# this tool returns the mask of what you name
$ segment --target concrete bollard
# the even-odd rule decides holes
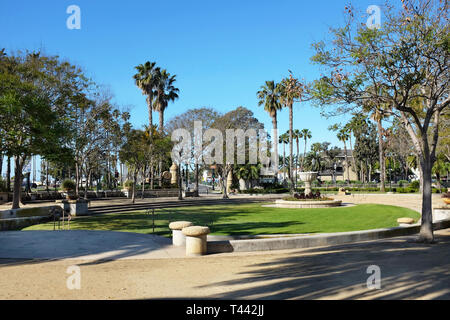
[[[199,256],[203,255],[207,253],[207,236],[210,232],[210,229],[207,227],[196,226],[187,227],[182,229],[182,233],[186,236],[186,256]]]
[[[182,231],[183,228],[189,227],[193,225],[193,223],[188,221],[177,221],[169,224],[169,228],[172,230],[172,244],[175,246],[184,246],[186,242],[186,238]]]
[[[414,219],[410,218],[406,218],[408,217],[404,218],[401,218],[397,219],[397,223],[399,223],[399,226],[402,227],[407,227],[413,224],[414,223]]]

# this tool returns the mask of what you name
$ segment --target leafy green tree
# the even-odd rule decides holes
[[[145,165],[147,161],[146,153],[146,149],[149,144],[144,131],[140,130],[132,129],[127,133],[126,141],[123,145],[119,153],[120,160],[127,165],[129,169],[132,173],[132,203],[135,203],[136,189],[137,178],[139,173]]]
[[[49,57],[36,53],[31,53],[12,55],[7,55],[3,52],[0,56],[0,122],[3,143],[0,151],[4,152],[9,157],[14,158],[15,165],[12,209],[19,208],[22,181],[23,177],[22,170],[26,161],[34,155],[40,155],[45,159],[50,160],[60,154],[69,152],[66,147],[69,134],[68,130],[69,124],[65,115],[65,107],[73,95],[72,81],[80,77],[78,73],[74,71],[74,67],[65,62],[61,62],[57,57]]]
[[[402,8],[387,5],[383,13],[383,23],[379,29],[368,29],[364,20],[368,18],[355,13],[354,7],[348,7],[347,22],[344,27],[331,29],[332,38],[330,42],[317,42],[313,46],[316,53],[311,59],[325,68],[326,75],[315,82],[312,94],[319,104],[335,106],[329,115],[359,110],[365,101],[377,101],[377,108],[392,117],[399,119],[407,131],[414,145],[422,171],[422,223],[418,241],[431,243],[434,239],[432,221],[431,184],[432,168],[436,159],[441,114],[450,104],[449,92],[450,88],[448,42],[448,14],[449,6],[448,1],[428,0],[403,1]]]
[[[199,178],[203,164],[203,156],[205,148],[205,142],[200,151],[194,148],[195,144],[195,140],[200,138],[195,136],[194,130],[196,121],[201,121],[202,127],[201,136],[207,130],[211,128],[215,121],[222,115],[214,109],[205,107],[201,108],[191,109],[175,117],[168,122],[166,126],[166,131],[170,134],[177,129],[185,129],[191,133],[192,140],[192,149],[193,163],[190,164],[194,166],[195,184],[195,188],[194,190],[195,196],[198,196],[199,186]]]
[[[252,129],[256,130],[257,133],[259,129],[264,129],[264,125],[256,118],[254,116],[253,112],[246,108],[242,107],[238,107],[219,118],[213,123],[212,128],[221,132],[223,138],[223,148],[222,152],[223,158],[222,163],[217,163],[216,167],[220,176],[222,191],[224,200],[228,198],[226,187],[226,180],[230,172],[231,174],[233,169],[238,163],[237,158],[240,147],[245,147],[245,153],[248,154],[249,146],[257,143],[257,137],[249,137],[245,142],[245,146],[238,146],[238,148],[234,148],[233,159],[228,159],[226,150],[227,146],[225,136],[226,138],[226,131],[239,129],[245,131]]]

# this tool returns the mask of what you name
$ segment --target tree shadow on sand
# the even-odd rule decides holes
[[[409,240],[412,238],[401,238],[346,245],[340,245],[323,248],[314,248],[293,252],[291,258],[275,259],[267,263],[252,265],[247,266],[253,270],[239,274],[239,279],[228,281],[212,283],[200,288],[226,287],[227,292],[209,297],[216,299],[316,299],[324,298],[339,299],[413,299],[421,298],[432,299],[450,299],[450,235],[436,236],[438,242],[432,245],[418,244]],[[368,290],[366,281],[373,273],[367,273],[367,268],[372,265],[380,266],[381,273],[381,290]]]

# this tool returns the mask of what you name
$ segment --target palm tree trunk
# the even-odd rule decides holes
[[[296,162],[296,166],[295,181],[296,187],[297,185],[298,178],[299,162],[299,139],[297,136],[296,141],[296,147],[297,151]]]
[[[290,191],[292,195],[294,192],[293,168],[293,103],[291,102],[289,106],[289,144],[290,150],[289,169],[290,187]]]
[[[347,149],[345,140],[343,141],[344,143],[344,147],[345,159],[347,175],[347,180],[349,183],[350,179],[349,164],[348,162]]]
[[[159,132],[162,134],[164,131],[164,110],[160,110],[159,113]]]
[[[149,136],[152,137],[152,133],[153,117],[152,110],[153,112],[152,103],[153,98],[151,94],[150,93],[147,97],[147,101],[149,116]]]
[[[353,149],[352,144],[351,133],[349,133],[349,140],[351,152],[352,161],[353,167],[353,172],[354,170],[355,174],[357,174],[357,170],[356,161],[353,154]]]
[[[307,143],[307,138],[303,139],[305,140],[304,152],[302,161],[301,166],[301,171],[305,170],[304,169],[304,162],[306,157]]]
[[[286,145],[283,141],[283,177],[285,182],[286,178],[286,162],[285,149],[285,145]]]
[[[272,116],[272,124],[274,132],[275,133],[273,138],[274,140],[274,156],[270,158],[277,163],[278,163],[279,159],[278,154],[278,141],[279,141],[277,125],[277,116],[276,111]],[[278,164],[275,169],[275,181],[277,184],[278,180]]]

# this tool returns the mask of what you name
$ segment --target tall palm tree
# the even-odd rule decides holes
[[[156,74],[156,82],[154,94],[155,94],[154,109],[159,112],[159,132],[162,133],[164,132],[164,112],[167,107],[169,102],[175,101],[178,97],[179,89],[174,86],[176,79],[176,75],[171,75],[165,69],[159,70]]]
[[[159,73],[159,67],[156,67],[156,62],[151,62],[147,61],[146,63],[136,66],[137,73],[132,77],[135,81],[136,86],[142,91],[143,95],[147,95],[147,102],[149,114],[149,126],[153,126],[153,116],[152,118],[153,104],[154,90],[156,83],[156,79],[155,75]]]
[[[304,151],[303,159],[302,160],[301,165],[301,169],[303,172],[304,165],[304,161],[306,157],[307,144],[307,140],[312,138],[312,135],[310,130],[308,129],[303,129],[300,131],[301,135],[300,138],[303,138],[305,142]]]
[[[290,172],[289,176],[291,183],[290,188],[292,194],[294,191],[294,183],[292,174],[293,170],[293,113],[293,105],[296,100],[300,100],[302,96],[304,88],[302,83],[296,78],[294,78],[291,71],[289,71],[290,74],[288,78],[283,79],[280,84],[280,89],[279,87],[281,103],[285,106],[289,108],[289,143],[290,149],[289,172]]]
[[[269,113],[272,120],[272,124],[274,132],[277,136],[273,137],[274,145],[274,153],[277,158],[278,156],[278,138],[277,117],[277,112],[283,108],[281,104],[279,95],[278,86],[274,81],[266,81],[265,85],[261,86],[260,91],[257,92],[258,104],[259,106],[264,105],[264,110]],[[277,176],[275,173],[275,180],[277,180]]]

